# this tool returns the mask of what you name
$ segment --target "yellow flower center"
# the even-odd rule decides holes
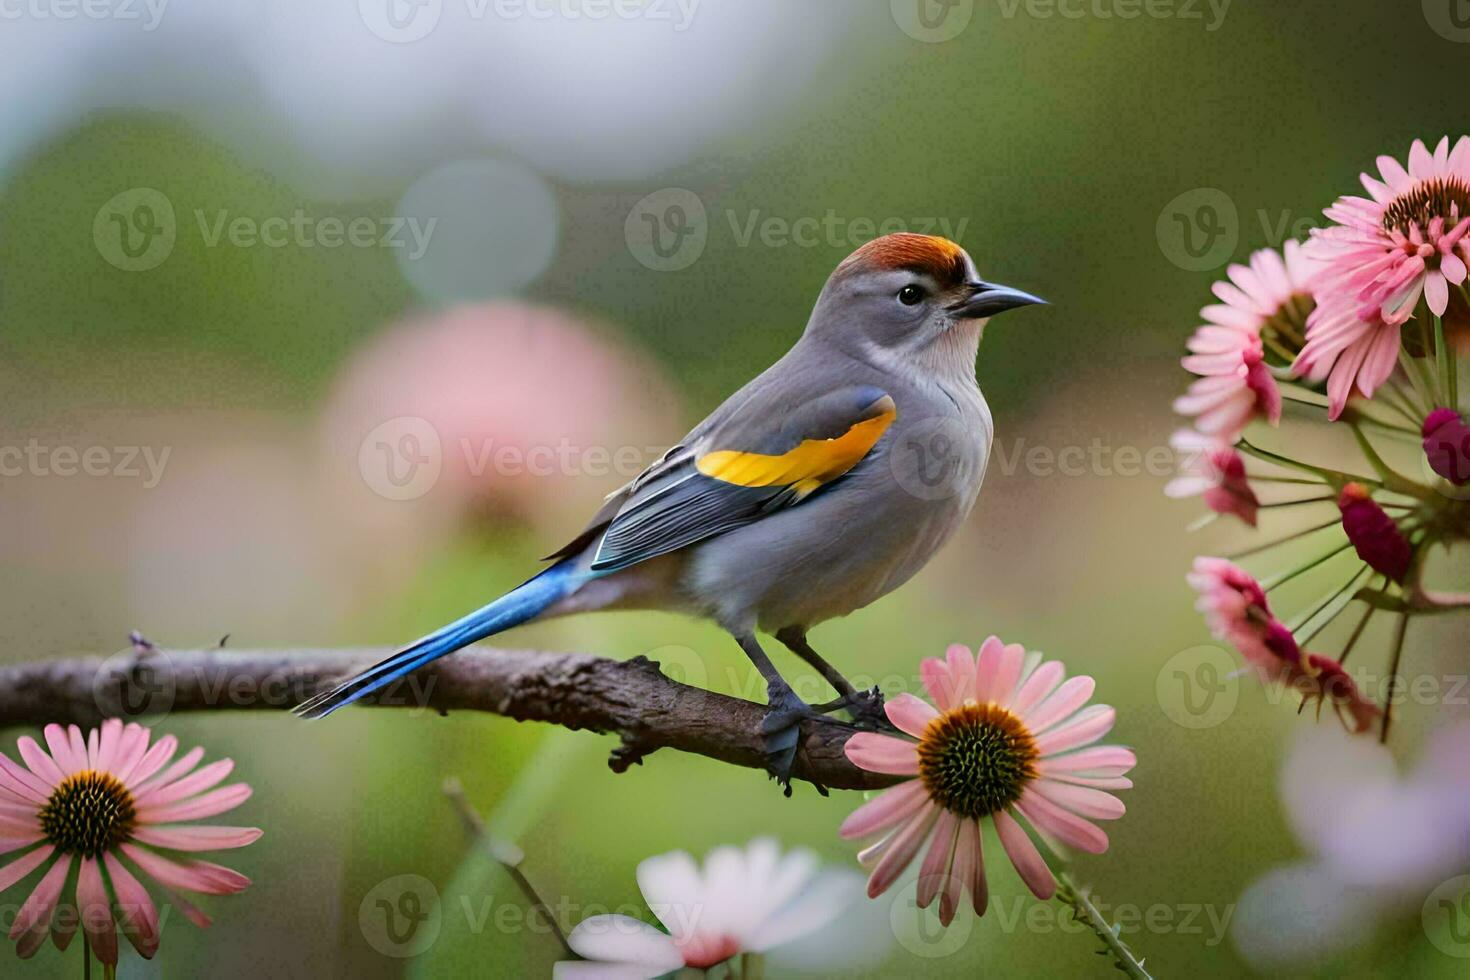
[[[918,747],[920,776],[933,800],[956,815],[974,819],[1003,809],[1018,801],[1026,785],[1038,775],[1034,765],[1039,756],[1032,734],[1015,714],[992,703],[967,703],[930,721]]]
[[[136,807],[132,796],[123,783],[110,773],[85,770],[66,777],[56,788],[38,815],[41,827],[47,838],[59,851],[95,858],[129,840],[135,825]]]

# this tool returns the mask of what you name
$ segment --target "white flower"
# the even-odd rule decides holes
[[[1367,939],[1378,918],[1418,908],[1439,882],[1470,869],[1470,758],[1470,721],[1441,727],[1427,739],[1414,772],[1401,776],[1389,751],[1377,743],[1351,737],[1332,726],[1307,726],[1298,737],[1282,772],[1282,794],[1289,823],[1312,858],[1271,871],[1251,885],[1242,896],[1235,916],[1234,939],[1245,956],[1262,967],[1345,948]]]
[[[758,838],[744,848],[721,846],[708,854],[702,869],[687,852],[677,851],[646,859],[638,865],[637,878],[644,898],[667,932],[623,914],[594,915],[575,926],[568,942],[585,961],[560,961],[553,970],[556,980],[651,978],[685,968],[706,969],[742,953],[765,953],[825,928],[862,896],[861,876],[841,871],[822,871],[815,854],[802,848],[784,853],[771,838]]]

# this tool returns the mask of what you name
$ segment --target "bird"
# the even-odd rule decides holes
[[[803,332],[786,354],[731,396],[628,484],[611,493],[579,535],[545,559],[552,564],[516,588],[297,706],[297,715],[319,719],[446,655],[515,626],[563,615],[614,609],[664,610],[711,619],[730,634],[767,684],[767,710],[761,724],[768,769],[787,795],[803,719],[840,710],[882,725],[881,692],[858,690],[807,642],[811,628],[864,607],[909,581],[962,526],[978,496],[993,439],[992,415],[976,380],[975,365],[984,326],[997,313],[1046,302],[1022,290],[984,281],[967,251],[946,238],[902,232],[868,240],[838,264],[821,289]],[[764,651],[756,631],[767,633],[815,668],[839,696],[815,706],[801,700]]]

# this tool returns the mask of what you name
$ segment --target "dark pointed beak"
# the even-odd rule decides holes
[[[1028,305],[1046,305],[1044,300],[1021,290],[997,284],[976,281],[968,284],[971,295],[947,308],[954,316],[962,318],[986,318],[1005,311]]]

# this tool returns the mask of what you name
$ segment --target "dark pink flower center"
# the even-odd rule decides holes
[[[740,952],[739,943],[734,937],[722,934],[718,935],[696,934],[676,943],[688,968],[707,969],[725,961]]]

